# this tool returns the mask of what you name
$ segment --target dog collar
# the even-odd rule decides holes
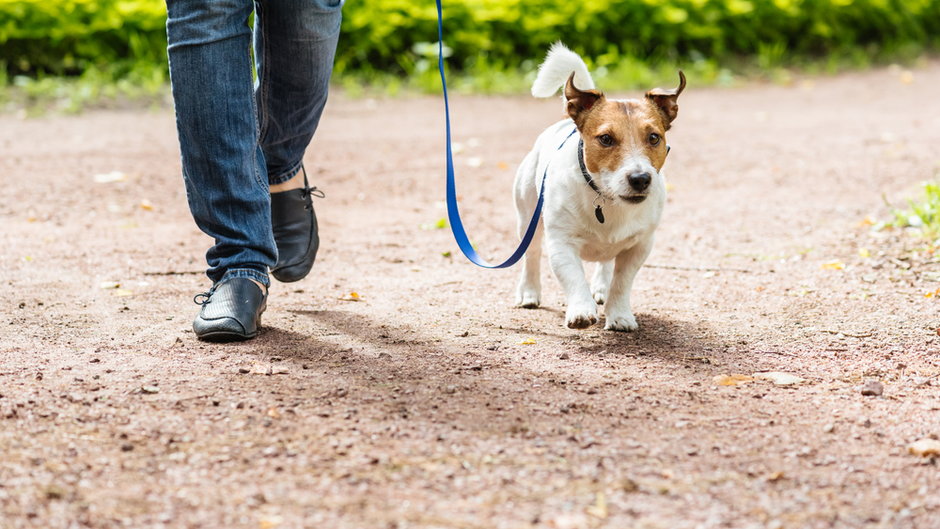
[[[595,216],[599,223],[603,224],[605,220],[601,205],[597,203],[603,196],[600,190],[587,170],[584,159],[583,150],[584,144],[583,139],[579,139],[578,150],[578,159],[582,175],[587,183],[597,194],[597,199],[595,199]]]

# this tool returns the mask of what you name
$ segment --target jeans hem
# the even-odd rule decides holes
[[[295,176],[300,170],[304,162],[301,161],[287,171],[283,172],[278,175],[273,177],[269,175],[269,185],[276,185],[281,184],[288,181]]]
[[[264,273],[254,269],[241,268],[227,270],[220,281],[216,284],[220,284],[227,280],[235,278],[245,278],[257,281],[266,287],[270,287],[270,280],[267,273]]]

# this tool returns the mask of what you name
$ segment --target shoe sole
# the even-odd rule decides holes
[[[256,332],[251,334],[241,334],[229,332],[209,332],[197,336],[198,339],[203,341],[221,343],[227,342],[244,341],[254,338],[260,333]]]

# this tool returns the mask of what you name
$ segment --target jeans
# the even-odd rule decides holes
[[[300,170],[304,152],[316,129],[326,101],[341,19],[342,0],[166,0],[168,47],[171,80],[181,152],[183,175],[190,210],[198,227],[216,241],[206,254],[209,278],[215,283],[234,277],[248,277],[269,286],[268,269],[277,263],[277,252],[271,225],[269,185],[286,182]],[[255,15],[254,36],[247,23],[253,10]],[[258,81],[253,81],[252,40]]]

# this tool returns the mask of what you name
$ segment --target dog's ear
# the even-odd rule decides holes
[[[564,91],[566,100],[566,110],[568,114],[574,121],[577,126],[580,127],[587,112],[605,97],[602,93],[596,90],[581,90],[574,86],[574,80],[575,74],[572,73],[566,83]]]
[[[679,70],[680,83],[677,88],[669,90],[659,88],[655,88],[647,92],[646,96],[659,110],[663,117],[666,130],[670,129],[672,121],[676,119],[678,112],[678,108],[677,99],[686,86],[686,79],[683,72]]]

